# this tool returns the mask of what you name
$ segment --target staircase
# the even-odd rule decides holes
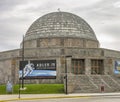
[[[89,92],[93,91],[94,87],[95,88],[93,84],[92,86],[92,84],[88,77],[86,76],[80,76],[76,78],[76,83],[75,92],[79,93],[82,92],[80,93],[85,93],[87,89],[87,92]]]
[[[120,90],[120,86],[119,79],[116,78],[116,79],[113,77],[109,75],[106,75],[102,76],[102,77],[107,84],[112,88],[110,89],[106,88],[106,91],[109,92],[119,92]]]
[[[117,78],[112,77],[114,76],[108,75],[77,75],[73,76],[74,78],[75,87],[74,89],[74,93],[97,93],[101,92],[101,84],[105,85],[104,86],[105,92],[120,92],[120,80]],[[69,86],[69,83],[68,84]]]

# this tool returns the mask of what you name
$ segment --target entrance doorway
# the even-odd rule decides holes
[[[75,74],[85,74],[85,60],[83,59],[72,59],[72,73]]]
[[[104,68],[103,64],[103,60],[96,59],[92,59],[91,62],[91,74],[103,74],[104,70],[104,69],[103,66]]]

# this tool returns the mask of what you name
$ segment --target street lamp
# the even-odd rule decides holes
[[[67,79],[67,71],[68,73],[67,68],[67,58],[71,58],[73,56],[69,55],[67,56],[65,56],[65,75],[66,73],[65,78],[65,82],[66,90],[66,94],[68,94],[68,88],[67,85],[68,87],[67,83],[68,79],[67,81],[68,77]]]
[[[22,47],[22,61],[24,61],[24,36],[23,34],[23,38]],[[24,70],[22,68],[22,88],[24,88]]]

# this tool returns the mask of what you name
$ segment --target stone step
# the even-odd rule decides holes
[[[75,83],[76,86],[74,91],[75,93],[79,93],[82,92],[80,93],[91,92],[100,92],[101,90],[100,86],[101,88],[101,83],[104,83],[104,88],[105,92],[119,92],[120,90],[120,86],[118,82],[120,82],[120,79],[115,78],[111,76],[105,75],[92,75],[90,76],[84,75],[80,76],[77,77],[76,75],[76,83],[75,81],[76,85]]]

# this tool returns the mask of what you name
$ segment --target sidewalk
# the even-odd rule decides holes
[[[20,96],[20,100],[28,100],[43,99],[54,99],[57,98],[55,99],[60,98],[73,98],[88,97],[94,97],[103,96],[101,97],[106,96],[120,96],[120,93],[79,93],[81,94],[78,93],[76,94],[66,94],[68,95],[64,94],[21,94]],[[19,95],[18,94],[16,95],[0,95],[0,102],[10,101],[19,100]]]

